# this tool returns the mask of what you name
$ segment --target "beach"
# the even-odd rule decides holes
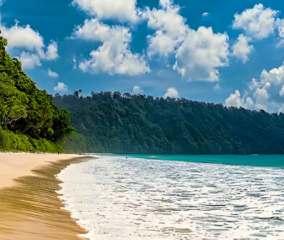
[[[28,240],[64,239],[75,240],[79,239],[78,235],[86,233],[86,231],[77,225],[74,219],[71,218],[69,212],[63,209],[64,205],[58,197],[57,191],[60,190],[60,182],[55,176],[68,165],[77,163],[88,160],[90,158],[76,155],[35,154],[24,153],[14,154],[10,154],[0,153],[0,240]]]

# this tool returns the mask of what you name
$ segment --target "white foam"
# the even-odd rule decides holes
[[[284,239],[284,171],[280,169],[193,163],[123,158],[115,157],[102,157],[96,160],[69,166],[58,175],[59,179],[63,181],[61,193],[67,209],[71,212],[73,218],[78,219],[78,224],[90,232],[84,236],[92,240],[151,239],[201,239],[263,239],[276,240]]]

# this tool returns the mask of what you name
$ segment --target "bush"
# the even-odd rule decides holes
[[[16,134],[8,130],[3,130],[5,129],[0,128],[0,151],[4,151],[23,152],[28,152],[32,146],[32,152],[39,152],[56,153],[59,151],[64,152],[63,148],[59,145],[45,139],[34,139],[30,137],[23,134],[19,133]]]

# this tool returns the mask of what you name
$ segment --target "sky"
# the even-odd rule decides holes
[[[23,5],[23,0],[0,0],[0,28],[4,37],[8,39],[7,51],[13,57],[20,58],[24,70],[37,84],[40,89],[45,89],[51,94],[70,94],[79,89],[83,89],[83,95],[88,95],[92,92],[109,91],[118,91],[125,93],[152,95],[158,97],[186,98],[199,101],[219,103],[227,105],[271,112],[284,112],[284,15],[281,11],[284,7],[284,1],[226,0],[202,0],[198,1],[178,0],[65,0],[25,0]]]

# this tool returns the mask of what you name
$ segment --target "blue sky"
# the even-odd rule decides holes
[[[194,100],[219,103],[258,110],[262,109],[272,112],[284,111],[284,16],[281,12],[284,8],[284,1],[260,1],[250,0],[242,1],[213,0],[192,1],[178,0],[174,1],[166,0],[49,0],[42,1],[32,0],[9,0],[1,0],[1,32],[9,41],[8,51],[12,57],[17,57],[22,60],[24,69],[40,89],[45,89],[52,94],[56,93],[67,94],[79,89],[83,89],[83,94],[87,95],[92,91],[115,91],[146,94],[156,96],[184,97]]]

